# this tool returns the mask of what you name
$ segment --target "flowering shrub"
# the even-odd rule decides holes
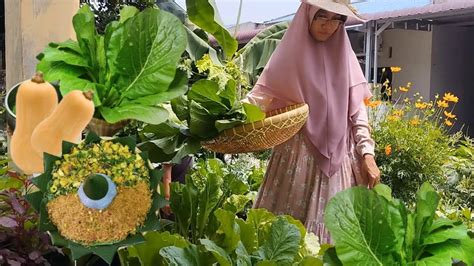
[[[374,88],[378,90],[383,86],[386,95],[382,95],[378,98],[387,98],[397,91],[399,96],[391,102],[386,102],[379,99],[372,101],[366,99],[366,104],[369,108],[369,120],[373,130],[372,135],[377,144],[376,153],[376,161],[382,173],[382,182],[389,185],[392,189],[395,196],[400,198],[409,203],[413,202],[416,191],[424,181],[428,181],[435,184],[440,184],[444,178],[443,166],[449,159],[454,150],[454,146],[461,137],[461,132],[451,133],[452,128],[456,121],[456,115],[452,112],[460,99],[451,93],[445,93],[443,97],[437,95],[434,100],[425,101],[419,93],[414,94],[412,99],[406,94],[413,88],[411,83],[396,90],[388,86],[388,80],[384,83]]]

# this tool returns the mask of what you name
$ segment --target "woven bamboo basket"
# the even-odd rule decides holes
[[[266,118],[262,120],[253,123],[245,124],[229,129],[223,131],[215,138],[211,140],[202,142],[202,146],[207,149],[216,152],[229,154],[238,153],[242,153],[258,151],[268,149],[278,145],[286,141],[296,134],[302,127],[305,123],[308,116],[309,108],[307,104],[302,103],[275,110],[268,113]]]

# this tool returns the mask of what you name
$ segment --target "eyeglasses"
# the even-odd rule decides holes
[[[315,17],[316,22],[322,24],[332,27],[336,27],[340,26],[343,22],[342,20],[336,19],[329,19],[325,17]]]

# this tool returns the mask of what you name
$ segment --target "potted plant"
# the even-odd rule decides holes
[[[97,33],[94,15],[88,5],[83,5],[73,19],[73,24],[76,34],[77,41],[69,40],[57,43],[50,43],[38,57],[39,61],[37,70],[42,71],[47,81],[59,81],[61,95],[65,95],[72,90],[92,90],[94,94],[95,114],[89,129],[101,135],[112,135],[130,120],[136,120],[152,124],[158,124],[165,121],[168,117],[168,113],[160,104],[185,93],[187,89],[187,78],[185,74],[177,70],[177,65],[186,47],[186,34],[183,24],[174,16],[166,12],[153,8],[148,8],[141,12],[136,7],[126,6],[120,11],[120,20],[109,23],[106,28],[104,34]]]

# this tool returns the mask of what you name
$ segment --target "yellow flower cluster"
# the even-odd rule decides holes
[[[83,180],[92,174],[99,173],[108,175],[119,186],[133,186],[139,181],[144,181],[148,182],[149,176],[145,162],[137,153],[130,151],[128,146],[103,140],[99,143],[84,145],[83,143],[73,148],[69,154],[64,154],[63,159],[57,161],[54,169],[52,173],[49,190],[54,196],[65,195],[71,192],[76,192]]]

